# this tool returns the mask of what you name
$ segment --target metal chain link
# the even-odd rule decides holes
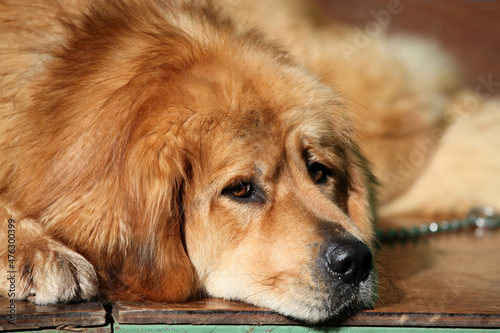
[[[500,228],[500,214],[495,211],[493,207],[487,206],[485,207],[481,207],[473,208],[465,218],[461,219],[456,219],[437,221],[422,224],[409,228],[390,229],[386,231],[381,230],[377,230],[376,235],[377,239],[382,243],[388,243],[404,241],[432,234],[443,233],[457,231],[469,228]]]

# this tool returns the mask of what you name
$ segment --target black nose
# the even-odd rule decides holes
[[[326,261],[327,267],[331,274],[340,279],[345,283],[354,284],[358,284],[366,279],[370,273],[372,266],[372,253],[366,245],[360,241],[356,240],[351,241],[333,242],[328,246],[326,253]]]

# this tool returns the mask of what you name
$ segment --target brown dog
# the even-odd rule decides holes
[[[408,151],[412,142],[390,143],[359,121],[348,99],[356,97],[365,102],[371,97],[362,97],[362,83],[346,98],[331,88],[339,72],[321,69],[326,54],[333,54],[328,48],[305,66],[307,43],[299,43],[313,26],[304,26],[272,32],[260,19],[259,9],[244,3],[237,7],[195,1],[93,0],[56,1],[0,0],[0,194],[1,276],[14,277],[0,283],[0,295],[18,300],[29,299],[38,305],[90,299],[97,295],[109,300],[183,301],[203,294],[252,303],[312,323],[373,303],[375,276],[372,268],[373,234],[373,179],[358,144],[376,163],[376,171],[395,167],[389,150]],[[395,125],[399,118],[380,109],[374,125],[381,133],[392,126],[403,132],[407,128]],[[387,90],[379,89],[382,103],[401,89],[397,75]],[[238,23],[244,14],[271,37]],[[407,183],[382,193],[385,203],[403,191]],[[430,87],[449,99],[455,88]],[[433,128],[421,114],[413,116],[424,129]],[[285,4],[282,9],[300,8],[301,3]],[[336,36],[335,29],[328,26],[328,39]],[[321,45],[324,32],[318,32],[317,44]],[[410,99],[421,92],[409,89]],[[357,72],[363,60],[351,67]],[[359,82],[374,80],[369,74]],[[409,179],[414,179],[419,170],[413,170]],[[284,47],[270,39],[282,39]],[[407,102],[411,114],[414,100]]]

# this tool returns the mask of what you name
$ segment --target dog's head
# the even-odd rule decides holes
[[[142,166],[151,173],[151,165],[162,164],[163,169],[153,176],[154,182],[168,175],[162,184],[146,185],[161,191],[174,187],[168,195],[179,198],[169,209],[175,212],[169,222],[176,223],[180,230],[176,241],[183,245],[194,270],[199,287],[213,296],[239,300],[274,309],[287,315],[312,321],[325,319],[352,305],[367,305],[371,301],[374,279],[371,250],[373,246],[370,195],[371,178],[353,140],[342,104],[332,91],[318,83],[307,74],[296,68],[276,68],[276,64],[265,68],[260,60],[253,65],[229,68],[217,59],[198,68],[194,66],[177,86],[182,92],[165,119],[153,121],[156,129],[168,124],[166,131],[156,133],[162,145],[154,150],[158,159],[151,164]],[[138,145],[136,149],[144,155],[148,148]]]
[[[138,168],[147,172],[152,183],[139,185],[151,194],[151,188],[158,190],[150,199],[180,198],[169,202],[169,211],[174,213],[167,220],[178,228],[175,239],[182,248],[172,252],[176,257],[165,261],[190,261],[198,288],[212,296],[243,301],[277,310],[283,314],[313,322],[326,319],[352,307],[366,306],[372,302],[374,278],[372,263],[373,234],[371,196],[372,179],[354,140],[348,113],[340,97],[310,74],[273,50],[239,47],[222,42],[192,53],[189,65],[183,64],[165,72],[164,86],[153,94],[154,101],[145,104],[144,111],[148,118],[142,122],[132,138],[133,153],[127,158],[132,161],[143,159],[148,162]],[[156,201],[144,207],[166,207]],[[191,280],[186,279],[171,288],[180,288]],[[171,277],[178,273],[174,270],[169,273]],[[166,223],[161,218],[156,223]]]
[[[231,100],[230,94],[245,94],[248,99],[235,106],[217,104],[205,105],[215,117],[209,120],[210,126],[199,124],[188,131],[197,129],[202,140],[196,159],[190,162],[190,178],[183,189],[184,237],[187,253],[200,280],[200,285],[208,294],[219,297],[242,300],[274,309],[288,315],[313,321],[325,319],[352,305],[365,305],[370,302],[373,285],[372,262],[372,231],[368,188],[370,180],[363,161],[345,128],[346,124],[339,103],[322,94],[323,86],[299,87],[274,79],[274,88],[263,83],[254,91],[236,92],[235,85],[225,101]]]
[[[274,67],[264,68],[260,62],[246,73],[231,69],[236,75],[230,89],[219,93],[217,99],[210,101],[208,90],[203,107],[208,113],[208,118],[187,131],[197,130],[201,140],[197,158],[190,163],[190,176],[183,193],[185,243],[188,255],[200,279],[200,285],[211,295],[231,299],[237,299],[274,309],[291,316],[314,321],[326,318],[353,304],[367,304],[370,300],[373,284],[372,267],[369,177],[362,158],[353,142],[342,104],[333,93],[296,69],[287,69],[272,78],[268,76]]]
[[[107,14],[92,18],[72,33],[74,37],[51,66],[53,74],[41,89],[39,106],[50,110],[54,131],[45,148],[48,168],[37,167],[27,178],[43,180],[31,195],[41,198],[30,206],[51,206],[55,213],[46,219],[53,221],[67,220],[47,226],[87,256],[100,272],[102,279],[115,279],[115,298],[133,297],[167,301],[183,300],[201,291],[212,296],[243,301],[276,310],[286,315],[312,322],[324,320],[353,307],[364,307],[372,302],[375,276],[372,266],[373,232],[372,219],[372,180],[365,161],[356,146],[349,113],[338,95],[279,49],[257,34],[239,29],[206,8],[173,15],[170,22],[164,22],[165,13],[155,14],[139,10],[120,24],[121,10],[107,8]],[[83,219],[96,225],[80,227]],[[70,239],[75,227],[81,232]],[[81,163],[82,156],[89,157],[85,165]],[[65,211],[64,217],[57,216],[57,211]]]

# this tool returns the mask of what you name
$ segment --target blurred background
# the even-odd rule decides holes
[[[404,32],[435,39],[443,45],[445,49],[453,54],[462,68],[465,81],[473,88],[478,84],[478,76],[487,77],[492,74],[492,81],[499,84],[493,93],[500,96],[500,1],[445,0],[438,1],[418,0],[352,0],[348,1],[336,0],[317,0],[327,16],[336,21],[354,25],[362,31],[370,28],[370,22],[378,22],[387,23],[388,33],[397,33]],[[387,17],[386,13],[390,13],[390,18]]]

